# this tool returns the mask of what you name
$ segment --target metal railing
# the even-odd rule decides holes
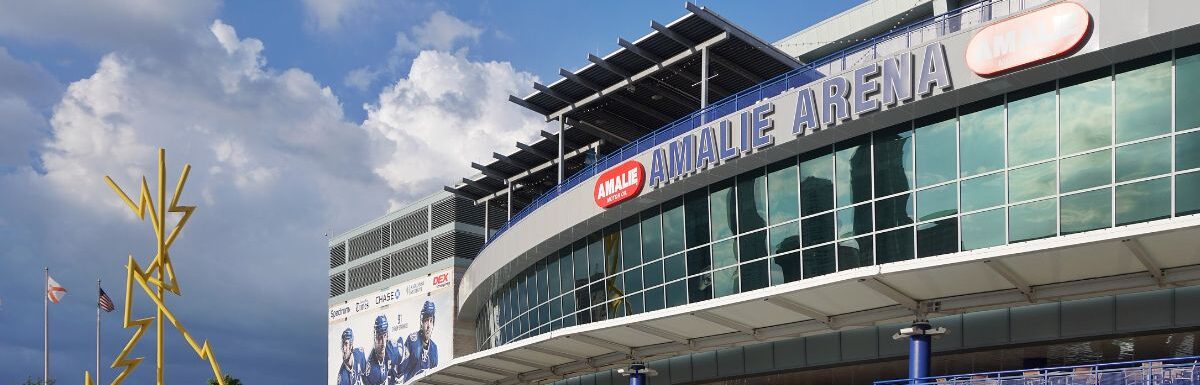
[[[805,86],[830,74],[847,70],[865,61],[883,57],[937,40],[948,34],[978,28],[990,21],[1057,0],[986,0],[897,28],[772,78],[750,88],[724,98],[706,107],[668,124],[623,146],[619,149],[602,157],[536,198],[513,216],[490,237],[484,248],[523,218],[555,198],[595,175],[632,157],[637,154],[655,147],[700,126],[704,122],[711,122],[791,89]]]
[[[1073,385],[1189,385],[1200,384],[1200,356],[1187,357],[1059,367],[940,376],[912,379],[877,381],[873,385]]]

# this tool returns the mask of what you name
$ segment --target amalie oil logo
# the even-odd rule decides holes
[[[1091,21],[1088,11],[1079,4],[1071,2],[1063,2],[1023,15],[996,23],[983,28],[972,38],[967,47],[965,57],[968,67],[977,74],[985,76],[994,75],[1006,71],[1063,55],[1069,52],[1080,44],[1089,31]]]
[[[644,186],[646,180],[644,166],[636,160],[629,160],[602,173],[597,180],[594,188],[593,195],[596,204],[602,208],[609,208],[638,195]]]

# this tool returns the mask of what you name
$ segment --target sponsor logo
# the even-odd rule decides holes
[[[449,275],[448,271],[447,273],[443,273],[433,276],[432,283],[434,287],[441,287],[445,285],[450,283]]]
[[[976,74],[988,76],[1062,55],[1072,50],[1082,42],[1090,27],[1090,16],[1086,9],[1078,3],[1064,2],[1007,20],[996,23],[979,30],[968,44],[965,55],[966,64]]]
[[[639,161],[629,160],[602,173],[596,182],[593,196],[597,205],[602,208],[608,208],[639,195],[645,183],[645,168]]]

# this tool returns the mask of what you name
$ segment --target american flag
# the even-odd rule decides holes
[[[115,309],[113,302],[109,296],[105,292],[101,287],[99,293],[98,305],[100,309],[104,310],[106,312],[111,312]]]

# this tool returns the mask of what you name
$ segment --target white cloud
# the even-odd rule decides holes
[[[414,59],[409,74],[381,94],[378,103],[368,106],[368,117],[362,125],[383,145],[384,161],[375,167],[375,172],[386,180],[392,189],[403,194],[419,195],[418,191],[427,191],[433,186],[450,183],[458,178],[476,173],[469,168],[469,160],[486,158],[492,151],[511,148],[516,141],[533,138],[545,125],[541,118],[508,102],[507,95],[520,93],[536,79],[532,74],[515,70],[508,62],[472,62],[462,56],[438,51],[423,51]]]
[[[365,91],[378,80],[390,75],[395,76],[411,56],[423,50],[432,50],[448,52],[452,51],[464,56],[470,43],[477,43],[484,30],[440,10],[433,13],[425,22],[414,26],[407,32],[401,31],[396,33],[395,42],[384,64],[377,66],[366,66],[350,71],[343,80],[344,84],[360,91]]]
[[[443,11],[439,10],[433,13],[426,22],[413,28],[412,32],[416,41],[420,46],[445,51],[451,51],[459,40],[477,41],[483,31],[482,29],[471,25]]]
[[[302,0],[305,8],[318,30],[324,32],[334,31],[340,29],[344,20],[349,18],[357,12],[361,11],[371,4],[373,0]]]

